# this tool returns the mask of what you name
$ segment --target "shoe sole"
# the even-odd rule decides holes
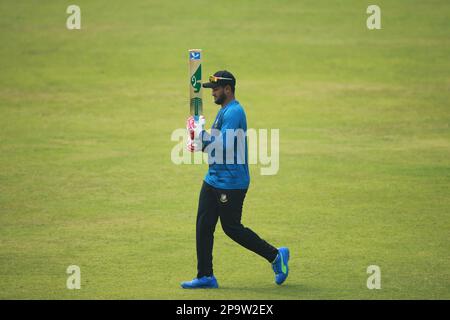
[[[218,285],[214,286],[208,286],[192,287],[185,287],[182,285],[181,284],[181,288],[186,289],[218,289],[219,286]]]
[[[218,285],[217,287],[185,287],[181,286],[181,288],[186,289],[190,289],[194,290],[199,289],[218,289]]]

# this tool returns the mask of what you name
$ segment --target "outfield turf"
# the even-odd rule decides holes
[[[382,30],[368,31],[366,8],[372,1],[128,1],[7,1],[0,3],[0,298],[109,299],[450,299],[450,129],[450,3],[446,1],[375,1],[381,8]],[[290,275],[284,286],[275,286],[269,263],[231,241],[217,225],[214,258],[215,273],[222,288],[212,291],[183,291],[178,284],[193,278],[196,272],[195,227],[197,200],[207,165],[173,165],[169,155],[176,142],[169,140],[173,129],[184,127],[188,111],[188,51],[191,47],[204,49],[204,76],[226,67],[238,77],[237,97],[246,109],[249,128],[280,128],[280,170],[276,176],[260,176],[260,165],[251,165],[251,186],[244,206],[243,223],[275,246],[287,246],[291,249]],[[81,7],[81,30],[66,30],[66,6],[75,3]],[[66,290],[66,267],[77,264],[81,269],[81,290]],[[381,290],[367,290],[367,266],[378,265],[381,269]],[[203,94],[208,127],[218,109],[207,90]]]

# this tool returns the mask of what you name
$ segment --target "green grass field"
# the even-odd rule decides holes
[[[366,29],[367,7],[372,1],[180,1],[16,1],[0,1],[0,299],[450,299],[450,103],[450,3],[446,1],[376,1],[381,8],[382,30]],[[169,140],[173,129],[184,128],[188,112],[188,51],[191,47],[204,49],[204,76],[223,68],[232,71],[238,79],[237,98],[246,109],[249,128],[280,128],[280,169],[276,176],[260,176],[261,165],[250,166],[252,180],[244,208],[243,223],[275,246],[289,246],[291,252],[290,275],[284,286],[275,286],[269,263],[234,243],[217,226],[214,256],[215,273],[222,288],[212,291],[183,291],[178,283],[196,276],[195,223],[198,196],[207,165],[173,165],[169,155],[176,142]],[[75,3],[81,7],[81,30],[66,30],[67,6]],[[77,264],[81,269],[81,290],[66,290],[66,267]],[[366,286],[368,265],[381,267],[381,290],[369,290]],[[203,94],[208,128],[218,110],[208,91]]]

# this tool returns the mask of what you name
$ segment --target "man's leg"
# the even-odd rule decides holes
[[[199,202],[197,215],[196,230],[197,266],[197,272],[198,270],[197,278],[213,275],[212,256],[215,229],[218,219],[218,203],[213,188],[205,182],[203,183],[199,198]]]
[[[218,210],[223,230],[229,237],[244,247],[263,257],[271,263],[275,261],[279,250],[277,249],[262,239],[254,232],[250,229],[243,226],[241,220],[243,204],[247,190],[232,190],[214,189],[219,205]]]

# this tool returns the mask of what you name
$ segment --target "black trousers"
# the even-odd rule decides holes
[[[196,230],[197,266],[198,272],[197,277],[209,276],[213,275],[212,256],[215,228],[219,217],[223,229],[226,234],[237,243],[263,257],[270,262],[274,261],[278,253],[277,249],[262,239],[255,233],[241,224],[241,220],[243,204],[247,191],[247,189],[242,190],[238,189],[230,190],[214,188],[205,182],[203,182],[199,198],[199,203],[197,217]]]

